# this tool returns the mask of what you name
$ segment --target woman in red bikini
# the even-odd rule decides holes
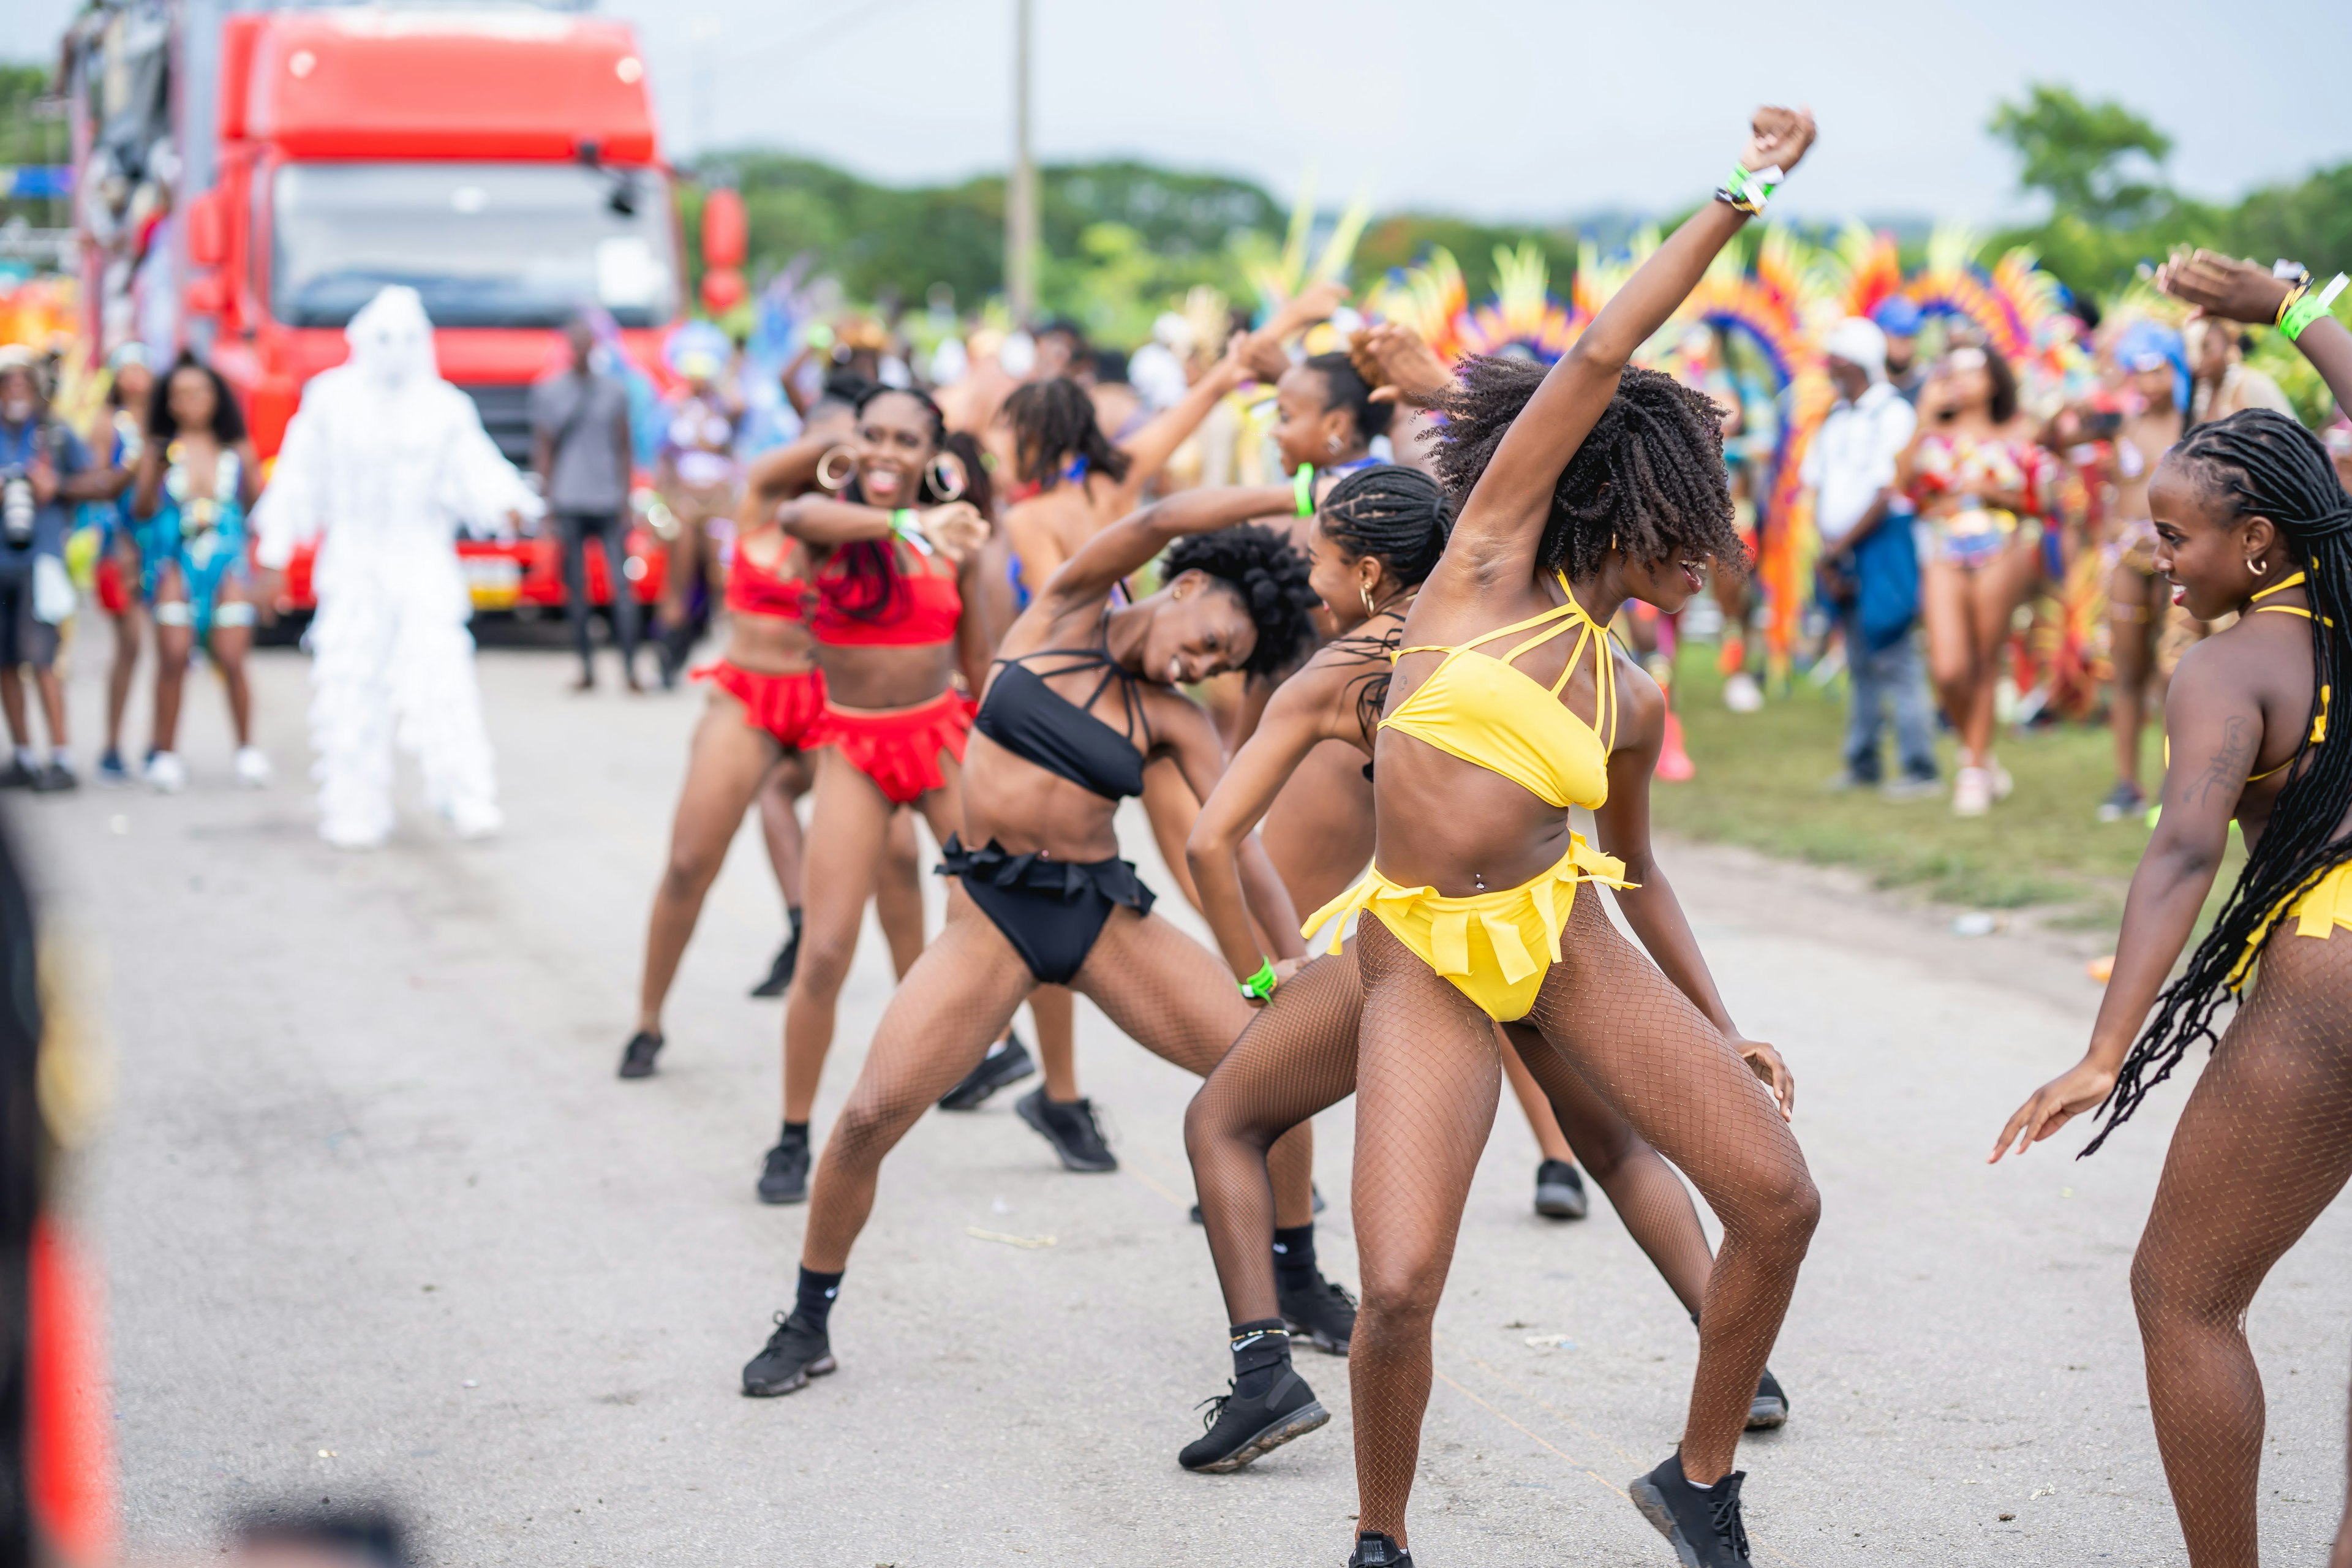
[[[799,959],[784,1024],[784,1110],[781,1139],[767,1153],[760,1191],[765,1202],[803,1202],[811,1162],[807,1122],[833,1033],[837,998],[856,950],[860,921],[897,810],[912,805],[943,843],[962,823],[958,778],[971,721],[970,690],[979,689],[993,648],[985,614],[964,615],[966,600],[978,603],[982,545],[989,535],[987,479],[969,437],[950,438],[940,408],[920,392],[875,386],[858,399],[854,440],[824,457],[827,482],[845,466],[837,499],[807,494],[779,508],[776,521],[806,550],[814,604],[809,620],[824,687],[803,879],[807,896]]]

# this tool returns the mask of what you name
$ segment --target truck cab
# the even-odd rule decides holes
[[[184,205],[188,318],[210,323],[212,361],[243,402],[266,472],[309,378],[346,357],[343,327],[386,284],[415,287],[433,321],[440,374],[471,396],[502,453],[521,467],[531,460],[530,384],[564,363],[560,328],[584,307],[598,308],[617,328],[617,347],[641,376],[661,375],[660,337],[684,318],[685,287],[672,180],[660,161],[642,59],[625,24],[541,9],[348,8],[232,13],[220,24],[215,184]],[[458,546],[478,609],[527,611],[563,602],[556,542],[550,531],[512,540],[462,538]],[[632,526],[625,588],[647,603],[659,593],[663,552],[641,513]],[[288,574],[285,609],[310,604],[308,555]],[[592,597],[610,602],[601,552],[587,552]]]

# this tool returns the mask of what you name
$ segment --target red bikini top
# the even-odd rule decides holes
[[[842,597],[851,580],[837,569],[815,577],[816,605],[809,622],[818,643],[835,646],[930,646],[954,642],[963,605],[955,575],[924,572],[910,574],[898,568],[893,551],[893,570],[895,574],[889,608],[879,616],[854,615]]]
[[[810,587],[804,578],[782,575],[777,568],[762,567],[749,556],[739,540],[729,573],[725,596],[725,606],[732,612],[770,616],[793,621],[807,621]],[[778,557],[778,569],[792,559],[793,552],[789,540],[785,551]]]

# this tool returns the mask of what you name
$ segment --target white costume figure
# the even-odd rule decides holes
[[[502,822],[473,663],[469,595],[453,543],[459,522],[504,531],[509,513],[537,516],[541,503],[490,440],[470,399],[437,374],[428,318],[413,289],[386,287],[349,323],[350,360],[310,381],[254,516],[260,565],[283,568],[299,541],[324,531],[312,577],[318,609],[306,640],[313,658],[310,723],[324,839],[341,847],[374,847],[391,834],[394,739],[419,757],[428,804],[468,837],[495,832]]]

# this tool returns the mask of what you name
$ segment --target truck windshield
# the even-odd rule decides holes
[[[558,325],[587,305],[601,305],[624,327],[661,326],[677,314],[677,270],[667,183],[657,172],[557,163],[296,163],[278,169],[274,183],[272,308],[278,321],[299,327],[341,327],[384,286],[402,283],[417,289],[434,323],[446,327],[541,327]]]

